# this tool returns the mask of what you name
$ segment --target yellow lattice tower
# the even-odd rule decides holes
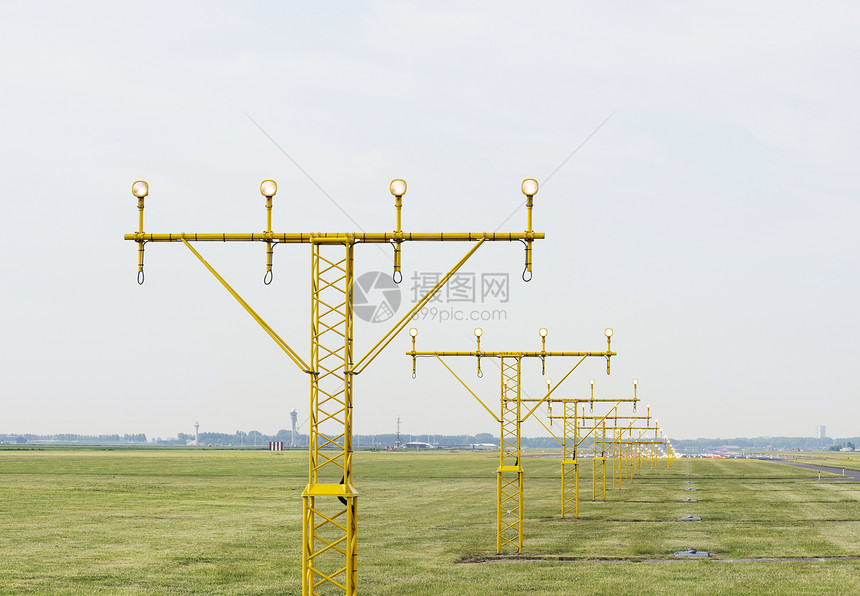
[[[409,331],[412,336],[412,350],[406,354],[412,356],[413,376],[416,372],[416,357],[435,357],[493,417],[500,425],[500,464],[497,470],[497,553],[501,553],[505,547],[512,547],[521,554],[523,545],[523,473],[520,448],[521,426],[551,395],[587,357],[605,357],[607,362],[607,375],[610,371],[610,358],[616,354],[610,350],[613,330],[607,327],[604,332],[607,342],[607,349],[603,352],[546,352],[547,328],[541,328],[539,332],[542,342],[542,350],[538,352],[498,351],[482,351],[480,345],[483,329],[475,328],[477,347],[473,352],[416,351],[415,344],[418,331],[414,328]],[[500,410],[498,415],[479,398],[442,358],[463,356],[477,357],[477,372],[481,375],[481,358],[499,358],[501,371]],[[541,358],[543,373],[546,357],[579,357],[578,361],[554,387],[548,379],[546,396],[540,399],[523,400],[521,393],[521,360],[528,358]],[[537,403],[523,415],[522,404],[527,401]]]
[[[620,430],[613,430],[613,439],[611,447],[611,450],[613,454],[613,488],[616,489],[621,487],[622,478],[621,475],[621,467],[622,447],[620,442],[621,436]]]
[[[592,461],[592,501],[596,500],[599,493],[605,502],[606,490],[606,449],[605,445],[606,435],[606,422],[604,418],[599,424],[599,431],[595,432],[594,444],[595,446]]]
[[[564,410],[563,427],[562,480],[562,508],[561,517],[564,518],[567,513],[572,513],[574,517],[578,517],[579,489],[578,480],[579,480],[577,451],[579,443],[577,408],[577,401],[572,403],[566,401],[563,405]]]
[[[522,546],[522,483],[523,471],[520,461],[520,440],[521,408],[520,393],[521,359],[516,356],[502,356],[501,361],[501,410],[500,463],[497,473],[497,552],[502,552],[503,548],[509,545],[520,551]]]
[[[138,283],[143,283],[144,247],[151,242],[181,242],[195,255],[299,368],[311,376],[308,485],[303,492],[302,589],[305,596],[323,593],[344,593],[351,596],[357,591],[357,492],[352,474],[353,377],[361,373],[478,249],[486,241],[522,241],[525,246],[524,280],[532,279],[532,241],[544,238],[543,234],[532,231],[533,198],[539,187],[534,179],[524,180],[521,189],[526,196],[527,230],[520,233],[408,233],[401,230],[402,198],[406,191],[406,182],[397,178],[390,183],[390,192],[395,197],[396,225],[394,232],[372,233],[277,233],[272,231],[272,200],[278,189],[273,180],[264,180],[259,189],[266,200],[267,224],[265,232],[243,233],[145,233],[143,229],[144,198],[150,193],[146,181],[135,181],[131,190],[138,200],[139,218],[138,231],[124,238],[138,243]],[[306,363],[203,258],[190,243],[204,241],[229,242],[262,242],[266,244],[266,284],[271,283],[273,247],[278,244],[309,244],[311,248],[311,319],[310,364]],[[394,281],[401,281],[401,244],[408,241],[428,242],[451,241],[475,243],[468,252],[363,357],[356,359],[353,352],[353,259],[355,244],[392,244],[394,252]]]

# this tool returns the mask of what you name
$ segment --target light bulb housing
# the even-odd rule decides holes
[[[547,337],[548,333],[548,330],[545,328],[541,328],[539,331],[539,335],[544,338]]]
[[[135,197],[139,198],[143,198],[147,196],[149,191],[149,187],[147,182],[142,180],[138,180],[133,183],[132,188],[132,192]]]
[[[634,386],[638,385],[638,379],[633,379],[632,382]]]
[[[389,190],[392,195],[396,197],[402,197],[405,193],[407,189],[407,185],[405,181],[401,179],[395,179],[391,181]]]
[[[411,328],[409,331],[410,336],[413,337],[413,338],[417,336],[418,332],[417,328]]]
[[[595,383],[595,379],[594,378],[590,378],[589,381],[589,383],[592,387]]]
[[[483,332],[482,328],[475,328],[474,333],[475,336],[477,337],[481,337],[483,333]]]
[[[609,338],[610,338],[613,336],[614,332],[612,328],[606,328],[604,332],[606,337]]]
[[[261,194],[267,198],[273,197],[277,192],[277,183],[273,180],[263,180],[260,186],[260,190]]]
[[[521,185],[521,190],[524,195],[529,196],[533,196],[537,194],[539,186],[537,181],[534,179],[524,179]]]

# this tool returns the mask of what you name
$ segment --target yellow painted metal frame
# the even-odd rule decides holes
[[[497,538],[496,549],[499,554],[507,546],[513,546],[517,552],[522,552],[523,540],[523,470],[520,459],[521,451],[520,432],[521,418],[521,358],[516,356],[502,356],[501,361],[501,403],[500,464],[497,470]]]
[[[606,496],[606,421],[604,418],[600,423],[600,432],[595,432],[594,445],[594,454],[592,460],[592,501],[596,500],[599,493],[601,495],[601,499],[605,501]]]
[[[564,412],[563,423],[564,440],[562,454],[562,507],[561,518],[565,517],[567,513],[572,513],[574,517],[578,517],[579,509],[579,483],[578,454],[579,439],[577,409],[578,405],[576,401],[572,403],[566,401],[563,405]]]
[[[405,354],[413,358],[413,374],[416,369],[416,357],[435,357],[490,414],[500,425],[500,462],[497,471],[497,481],[496,524],[497,528],[496,547],[499,554],[507,547],[512,547],[521,554],[523,546],[523,470],[521,462],[521,424],[531,416],[540,405],[552,399],[551,396],[587,357],[605,357],[607,361],[607,375],[610,371],[610,358],[617,354],[610,350],[610,340],[607,336],[607,350],[603,352],[549,352],[545,350],[545,338],[542,338],[542,350],[538,352],[496,351],[481,351],[480,346],[480,335],[477,335],[478,345],[476,350],[467,352],[441,351],[416,351],[415,346],[415,336],[413,336],[413,349]],[[480,373],[480,358],[499,358],[501,371],[500,406],[500,415],[495,414],[443,359],[443,357],[476,357]],[[539,358],[543,361],[548,357],[579,357],[575,365],[540,399],[524,399],[521,395],[521,361],[525,358]],[[523,416],[521,404],[534,402],[533,406]]]
[[[351,596],[357,593],[357,511],[358,493],[353,484],[352,451],[353,377],[365,369],[476,251],[486,241],[523,241],[526,245],[526,272],[532,273],[532,242],[545,236],[531,230],[531,203],[528,210],[528,229],[523,233],[409,233],[401,231],[400,220],[401,197],[396,197],[397,227],[394,233],[275,233],[271,231],[272,196],[266,196],[266,231],[262,233],[186,233],[146,234],[143,229],[144,197],[138,197],[138,231],[123,238],[138,243],[138,282],[143,283],[144,246],[151,242],[180,242],[188,248],[300,369],[310,375],[309,478],[302,496],[302,594],[307,596],[336,591]],[[474,242],[474,246],[357,362],[353,352],[353,312],[354,248],[356,244],[391,243],[395,245],[395,277],[401,272],[401,244],[407,241],[430,242]],[[201,255],[190,242],[261,242],[266,244],[266,284],[272,280],[273,244],[311,244],[311,317],[310,364],[306,363],[251,307]]]
[[[622,403],[633,402],[635,411],[639,398],[592,398],[550,398],[545,400],[550,406],[554,404],[563,404],[565,412],[560,416],[549,413],[548,417],[550,421],[561,417],[564,432],[563,440],[559,440],[551,430],[544,426],[562,446],[562,518],[571,513],[578,518],[579,504],[579,484],[578,447],[586,441],[590,435],[595,434],[593,451],[594,459],[598,457],[597,441],[596,437],[600,422],[611,417],[617,417],[617,407]],[[594,403],[613,403],[614,407],[601,417],[585,417],[584,406],[587,402],[592,408]],[[592,419],[596,421],[594,427],[590,428],[583,426],[584,434],[580,432],[579,420]],[[606,449],[604,444],[603,474],[605,483],[605,453]],[[577,409],[579,404],[583,404],[583,415],[579,415]],[[526,401],[545,401],[536,399],[523,400]],[[593,476],[593,494],[596,489]],[[605,501],[605,489],[603,492]],[[605,434],[603,440],[605,445]]]

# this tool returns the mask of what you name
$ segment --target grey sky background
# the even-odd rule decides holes
[[[275,231],[357,231],[354,226],[250,120],[249,115],[367,231],[391,231],[395,221],[389,180],[406,178],[403,218],[406,231],[493,231],[522,201],[519,184],[526,176],[544,180],[610,115],[605,125],[542,187],[535,199],[534,227],[548,238],[535,244],[534,281],[520,282],[524,253],[520,244],[485,244],[463,271],[510,275],[510,300],[503,304],[441,304],[447,308],[504,310],[505,321],[482,321],[484,349],[538,350],[538,327],[549,327],[548,350],[603,350],[603,327],[614,327],[612,376],[601,359],[588,360],[563,386],[568,396],[586,396],[593,375],[599,397],[630,397],[632,377],[670,437],[810,435],[824,423],[830,436],[860,435],[858,313],[860,80],[860,8],[852,2],[473,3],[47,3],[3,2],[0,8],[0,148],[2,152],[0,250],[2,433],[142,433],[166,437],[194,429],[224,432],[288,428],[290,408],[308,417],[308,381],[182,245],[148,245],[144,286],[136,284],[136,245],[121,238],[138,224],[132,181],[149,180],[144,229],[149,232],[251,232],[266,226],[260,180],[276,179]],[[438,363],[423,360],[413,381],[404,334],[356,381],[355,432],[400,431],[413,434],[498,433],[497,425]],[[273,285],[262,285],[266,254],[262,245],[197,244],[200,251],[301,355],[309,352],[309,247],[277,247]],[[468,249],[467,245],[404,244],[404,313],[413,273],[446,271]],[[419,321],[419,349],[471,350],[475,322]],[[488,362],[480,380],[470,359],[455,366],[489,403],[498,400],[498,369]],[[357,247],[357,272],[391,270],[391,250]],[[391,324],[356,322],[357,353],[363,354]],[[539,362],[526,362],[523,389],[532,396],[543,392]],[[523,231],[526,211],[522,207],[501,229]],[[558,380],[572,363],[549,361],[546,374]],[[531,423],[525,435],[547,434]]]

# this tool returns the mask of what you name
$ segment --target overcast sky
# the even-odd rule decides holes
[[[535,199],[534,228],[547,234],[534,248],[534,280],[523,283],[521,244],[486,243],[463,269],[459,293],[446,294],[417,324],[421,350],[471,350],[475,321],[441,321],[441,316],[485,317],[483,349],[539,350],[538,328],[549,327],[548,350],[601,351],[605,326],[614,327],[612,374],[607,378],[603,359],[589,359],[563,385],[565,396],[588,396],[588,377],[596,378],[596,397],[631,397],[633,377],[670,437],[810,436],[820,424],[834,437],[860,435],[859,251],[860,7],[851,2],[465,3],[459,2],[265,3],[0,3],[0,202],[0,328],[0,433],[140,433],[168,438],[179,432],[257,430],[269,434],[288,427],[291,408],[308,419],[308,381],[183,246],[151,243],[146,250],[146,284],[136,284],[136,244],[122,240],[138,226],[132,181],[149,181],[144,227],[147,232],[252,232],[266,227],[260,180],[276,179],[275,231],[392,231],[395,222],[389,180],[407,179],[402,226],[410,231],[522,231],[526,224],[520,182],[529,176],[543,182]],[[413,380],[405,333],[356,380],[355,433],[401,432],[415,434],[499,432],[497,424],[438,362],[423,359]],[[277,247],[273,284],[264,287],[265,248],[258,244],[197,244],[199,250],[298,352],[308,355],[310,251],[307,245]],[[468,245],[404,244],[400,315],[407,311],[423,278],[451,267]],[[498,367],[485,361],[483,379],[475,378],[473,359],[450,363],[488,403],[498,403]],[[358,246],[356,272],[392,271],[391,248]],[[356,320],[356,353],[363,354],[392,323]],[[543,392],[539,361],[523,363],[526,395]],[[482,281],[507,280],[506,294],[483,294]],[[547,375],[558,380],[573,362],[547,361]],[[529,437],[547,433],[532,423],[523,430]]]

